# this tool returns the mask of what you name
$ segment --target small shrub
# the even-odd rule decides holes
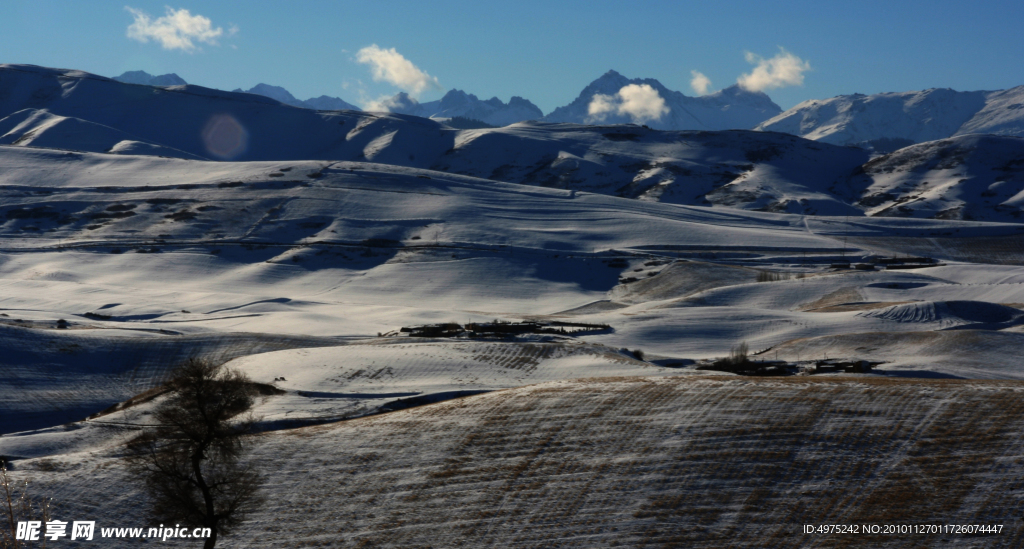
[[[791,279],[791,274],[789,273],[774,271],[758,270],[757,282],[772,282]]]
[[[38,520],[43,523],[51,521],[51,502],[48,498],[41,501],[34,500],[29,497],[27,480],[21,486],[20,495],[14,494],[17,487],[14,482],[7,474],[8,468],[7,458],[0,455],[0,549],[16,549],[27,547],[27,543],[21,543],[16,539],[16,526],[18,522]]]

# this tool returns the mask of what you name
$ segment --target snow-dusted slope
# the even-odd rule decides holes
[[[966,135],[910,146],[869,161],[847,181],[836,186],[832,189],[871,216],[918,217],[1019,222],[1024,211],[1024,137],[1009,137],[986,135]]]
[[[421,103],[404,92],[398,94],[384,103],[390,112],[407,114],[429,118],[443,118],[462,117],[480,121],[493,126],[506,126],[517,122],[542,119],[543,112],[529,101],[514,95],[507,104],[496,97],[486,100],[480,100],[477,96],[453,89],[448,92],[439,100]]]
[[[164,156],[204,160],[203,157],[167,147],[140,141],[140,138],[113,128],[78,118],[54,115],[46,110],[32,109],[25,109],[0,120],[0,144],[11,145],[117,153],[122,154]]]
[[[949,89],[932,89],[923,91],[875,94],[869,96],[861,94],[838,96],[830,99],[806,101],[758,125],[756,129],[764,131],[779,131],[833,144],[871,146],[884,153],[906,145],[972,133],[1024,136],[1024,85],[1009,90],[960,92]]]
[[[1018,86],[1010,89],[990,92],[986,96],[985,106],[979,111],[957,131],[957,135],[980,133],[1024,137],[1024,86]]]
[[[658,119],[644,121],[649,127],[667,130],[708,130],[749,129],[780,113],[781,109],[763,93],[745,91],[735,85],[720,91],[700,97],[689,97],[679,92],[670,90],[654,79],[629,79],[615,71],[609,71],[591,83],[568,105],[557,108],[542,119],[549,122],[592,123],[625,123],[638,122],[632,115],[614,113],[601,120],[595,119],[589,109],[595,95],[614,96],[628,85],[649,85],[664,102],[669,111]]]

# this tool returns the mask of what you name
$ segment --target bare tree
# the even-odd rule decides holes
[[[154,411],[155,426],[148,429],[129,443],[126,458],[131,472],[144,483],[151,500],[153,518],[168,524],[178,522],[209,528],[211,533],[204,545],[205,549],[213,549],[219,534],[223,534],[242,521],[247,512],[261,501],[256,491],[262,478],[252,464],[243,459],[255,420],[250,414],[243,416],[251,407],[257,394],[255,385],[240,371],[227,370],[204,360],[190,359],[176,370],[168,384],[172,392]]]

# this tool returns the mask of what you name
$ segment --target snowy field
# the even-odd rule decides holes
[[[674,134],[624,126],[595,129],[535,124],[459,132],[408,117],[305,111],[295,115],[348,126],[324,155],[302,143],[275,156],[272,139],[253,139],[255,160],[215,163],[183,148],[124,144],[123,136],[37,111],[9,114],[0,156],[0,449],[16,479],[33,479],[33,491],[53,497],[59,513],[115,522],[139,515],[142,492],[125,488],[122,445],[148,417],[169,370],[191,356],[225,363],[278,390],[260,398],[258,460],[268,465],[270,502],[242,531],[221,541],[228,547],[328,546],[450,547],[759,546],[835,546],[795,533],[803,523],[966,520],[1005,524],[1016,532],[996,538],[956,538],[957,547],[1019,547],[1019,497],[1021,352],[1024,348],[1024,226],[1013,222],[1015,176],[1001,180],[1002,206],[990,216],[924,216],[955,196],[972,202],[967,212],[987,211],[970,184],[931,193],[906,216],[863,215],[885,207],[859,198],[875,193],[898,205],[911,177],[898,171],[913,150],[884,157],[845,190],[829,190],[837,175],[867,161],[866,152],[773,134],[733,132]],[[702,368],[745,342],[755,361],[784,361],[808,374],[821,359],[875,362],[872,373],[835,373],[777,378],[741,377]],[[415,337],[403,327],[498,320],[602,325],[578,334],[535,333],[510,337]],[[215,101],[202,90],[165,90],[178,101]],[[999,138],[1000,163],[1020,149],[1017,138]],[[814,171],[800,168],[816,151],[828,157]],[[82,146],[105,134],[101,152]],[[964,137],[973,152],[987,142]],[[912,541],[886,538],[871,547]],[[740,173],[721,169],[751,161]]]

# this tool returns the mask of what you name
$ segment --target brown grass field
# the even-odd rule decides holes
[[[255,457],[267,468],[266,503],[238,532],[222,540],[223,547],[890,547],[1022,547],[1021,503],[1024,492],[1024,383],[1005,381],[921,380],[857,376],[769,379],[687,376],[683,377],[596,379],[549,383],[502,391],[362,419],[261,435]],[[125,481],[113,456],[63,470],[51,461],[36,491],[52,493],[67,515],[99,516],[118,506],[136,505],[138,496],[112,503],[113,486]],[[999,534],[823,535],[802,533],[804,524],[1003,525]]]

